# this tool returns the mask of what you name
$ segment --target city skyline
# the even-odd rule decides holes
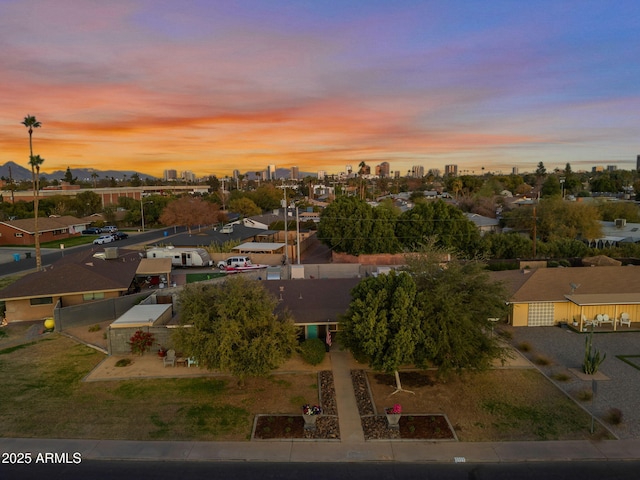
[[[392,171],[408,172],[417,167],[442,170],[445,165],[457,165],[460,171],[532,171],[541,160],[550,171],[569,162],[576,171],[613,163],[623,170],[636,168],[640,98],[637,32],[640,26],[640,7],[633,1],[497,2],[365,1],[339,2],[188,1],[179,3],[138,0],[100,4],[81,0],[46,2],[8,0],[0,4],[3,73],[0,77],[0,164],[13,161],[28,168],[28,134],[20,122],[30,114],[43,124],[33,132],[34,153],[44,158],[42,172],[73,168],[134,170],[161,178],[166,170],[231,176],[233,170],[262,171],[270,165],[307,172],[337,173],[364,162],[373,168],[387,161]]]

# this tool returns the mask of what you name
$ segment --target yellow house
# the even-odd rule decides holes
[[[640,268],[628,266],[609,266],[605,267],[543,268],[529,271],[494,272],[493,279],[504,281],[511,286],[510,311],[510,323],[514,326],[552,326],[561,322],[566,322],[581,330],[592,324],[599,329],[608,330],[631,329],[634,322],[640,323]],[[621,322],[621,318],[630,320]]]

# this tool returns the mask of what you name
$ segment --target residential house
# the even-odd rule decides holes
[[[296,280],[276,280],[264,282],[264,287],[280,301],[276,311],[280,312],[286,310],[291,313],[296,324],[302,328],[303,337],[307,339],[318,338],[325,341],[327,329],[333,334],[339,330],[340,315],[345,314],[351,301],[351,290],[362,280],[359,278],[334,278],[330,279]]]
[[[85,219],[81,219],[71,216],[52,216],[50,217],[43,217],[38,219],[38,230],[41,243],[58,240],[62,242],[63,240],[80,235],[90,222]],[[27,218],[0,222],[0,246],[5,245],[16,245],[31,246],[35,244],[35,218]]]
[[[552,326],[563,322],[570,323],[577,322],[576,327],[582,329],[599,315],[608,315],[610,319],[619,319],[622,313],[627,313],[633,322],[640,322],[640,268],[629,266],[603,266],[601,267],[544,268],[530,270],[491,272],[492,279],[503,281],[511,293],[509,302],[511,307],[509,322],[514,326]],[[624,328],[612,320],[611,324],[601,325],[612,330]]]
[[[465,216],[476,225],[481,235],[488,233],[498,233],[501,231],[500,226],[500,221],[495,218],[488,217],[473,213],[465,213]]]
[[[58,306],[63,307],[122,296],[132,291],[137,269],[141,259],[139,252],[119,250],[116,246],[104,249],[100,248],[89,249],[75,254],[68,254],[44,270],[24,276],[0,291],[0,301],[4,301],[6,306],[5,317],[7,322],[38,320],[53,317],[54,308]]]

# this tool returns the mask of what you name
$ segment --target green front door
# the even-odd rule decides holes
[[[307,327],[307,339],[313,339],[318,338],[318,326],[316,325],[310,325],[308,326]]]

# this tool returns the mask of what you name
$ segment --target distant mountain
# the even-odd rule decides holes
[[[156,179],[157,177],[139,172],[133,171],[107,170],[106,171],[87,168],[70,169],[73,177],[77,177],[79,181],[86,181],[90,182],[93,180],[92,175],[94,173],[98,174],[98,179],[111,178],[119,179],[128,178],[137,173],[142,180],[148,179]],[[0,177],[9,178],[9,166],[11,169],[11,177],[16,181],[27,180],[31,180],[31,170],[14,162],[10,161],[0,166]],[[58,170],[51,173],[45,173],[41,172],[40,176],[50,180],[62,180],[66,174],[66,170]]]

